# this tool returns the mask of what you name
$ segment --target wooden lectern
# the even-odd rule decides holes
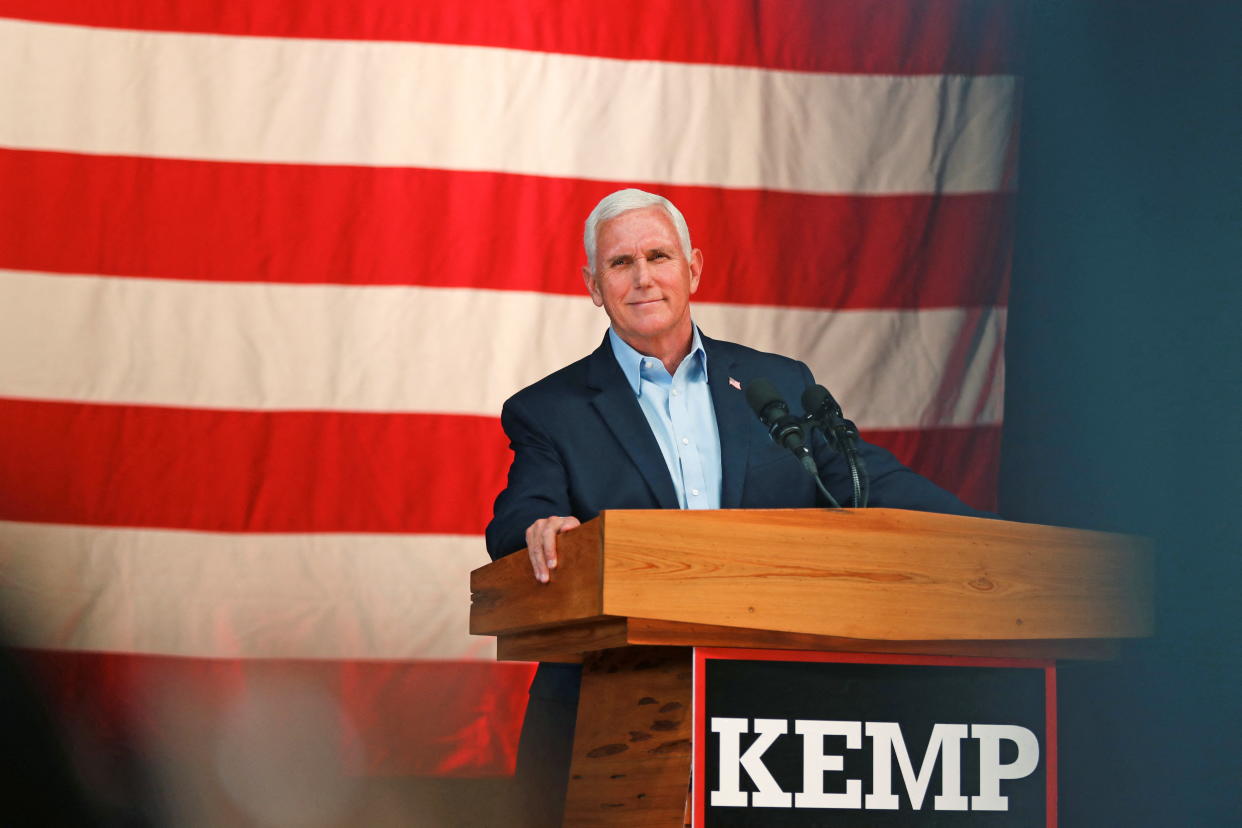
[[[1150,549],[1133,538],[1087,531],[891,509],[839,510],[611,510],[559,538],[559,565],[549,585],[535,582],[526,554],[509,556],[472,572],[471,633],[497,636],[498,659],[582,662],[584,668],[565,825],[681,826],[685,818],[691,754],[691,648],[696,646],[1096,660],[1115,656],[1118,640],[1152,634],[1152,565]]]

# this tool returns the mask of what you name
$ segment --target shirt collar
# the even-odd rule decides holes
[[[646,357],[623,340],[610,325],[608,333],[613,353],[627,381],[636,395],[641,395],[641,363]],[[706,355],[697,325],[692,325],[692,340],[689,356],[696,360],[702,372],[702,376],[706,377]]]

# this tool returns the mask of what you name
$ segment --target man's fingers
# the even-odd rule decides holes
[[[542,549],[544,562],[549,570],[555,569],[557,565],[556,536],[559,532],[560,518],[551,518],[546,521],[542,534]]]
[[[528,555],[530,559],[534,576],[540,583],[547,583],[549,579],[549,574],[543,558],[541,530],[540,525],[543,521],[538,521],[527,529],[526,535],[528,551]]]
[[[549,574],[540,552],[535,547],[529,547],[529,554],[533,573],[536,579],[542,583],[547,583],[549,579]]]
[[[554,517],[548,519],[548,531],[545,537],[544,550],[544,559],[549,569],[556,569],[558,560],[556,535],[567,531],[579,525],[579,520],[571,515],[566,517]]]
[[[551,516],[534,522],[526,531],[527,548],[535,577],[542,583],[547,583],[550,579],[550,570],[555,569],[557,565],[556,536],[581,524],[576,517]]]

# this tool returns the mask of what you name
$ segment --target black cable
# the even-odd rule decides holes
[[[813,460],[808,457],[803,459],[803,466],[812,477],[819,491],[833,508],[841,508],[840,504],[833,496],[825,486],[819,476]]]
[[[862,507],[862,496],[860,476],[856,459],[856,453],[852,448],[846,450],[845,455],[850,470],[853,495],[853,503],[856,508]]]

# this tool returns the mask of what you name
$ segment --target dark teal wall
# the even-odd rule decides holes
[[[1022,132],[1020,193],[1007,352],[1007,386],[1001,481],[1001,511],[1007,518],[1145,534],[1158,541],[1158,637],[1128,649],[1123,662],[1062,669],[1063,826],[1204,826],[1242,823],[1242,333],[1242,3],[1041,1],[1032,4]]]

